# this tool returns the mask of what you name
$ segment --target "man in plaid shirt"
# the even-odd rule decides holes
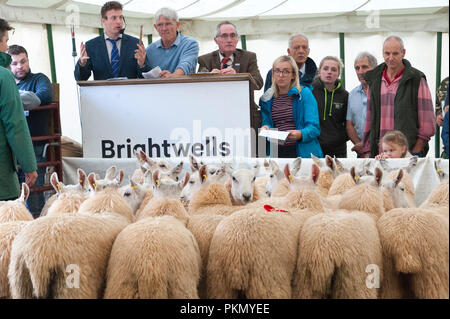
[[[362,153],[364,157],[375,157],[380,151],[381,146],[379,142],[387,131],[394,130],[400,130],[408,138],[409,150],[413,155],[424,157],[428,151],[428,142],[435,133],[436,118],[430,91],[424,73],[412,67],[408,60],[404,59],[405,51],[402,39],[396,36],[390,36],[383,43],[383,56],[385,62],[365,74],[364,77],[369,86],[363,148]]]

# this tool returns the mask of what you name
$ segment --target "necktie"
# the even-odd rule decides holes
[[[223,58],[222,61],[222,65],[221,69],[224,69],[228,67],[227,63],[232,59],[229,58]]]
[[[112,46],[111,57],[111,62],[112,72],[114,77],[118,77],[119,75],[119,58],[120,58],[117,46],[116,45],[116,41],[120,39],[121,38],[119,38],[115,40],[108,38],[107,40],[111,42]]]

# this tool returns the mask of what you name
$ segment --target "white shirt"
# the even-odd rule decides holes
[[[300,71],[302,75],[301,78],[305,75],[306,69],[306,62],[305,62],[302,67],[299,71]]]
[[[109,60],[111,63],[111,54],[113,46],[112,42],[106,39],[110,38],[108,37],[105,32],[104,36],[106,44]],[[116,44],[120,57],[121,39],[122,37],[121,34],[116,42]]]

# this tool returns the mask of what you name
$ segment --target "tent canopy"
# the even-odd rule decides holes
[[[209,24],[222,20],[241,21],[240,33],[250,35],[285,32],[285,27],[276,25],[280,20],[291,23],[296,28],[300,27],[307,32],[309,26],[320,32],[359,32],[390,31],[390,26],[396,23],[396,31],[402,31],[397,28],[400,21],[403,31],[423,31],[448,32],[448,0],[398,0],[394,1],[378,0],[355,0],[341,1],[319,0],[223,0],[219,1],[201,0],[119,0],[124,6],[124,14],[127,19],[127,28],[136,31],[143,24],[145,34],[155,34],[153,27],[155,12],[160,8],[166,6],[177,10],[185,31],[200,35],[205,28],[210,32]],[[99,13],[105,0],[0,0],[0,15],[9,21],[19,22],[46,23],[56,25],[67,25],[72,24],[88,27],[101,27]],[[330,19],[327,23],[323,23],[324,19]],[[268,22],[271,28],[266,28]]]

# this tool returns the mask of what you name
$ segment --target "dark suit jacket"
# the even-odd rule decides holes
[[[255,81],[254,85],[254,89],[258,90],[262,88],[263,84],[263,80],[260,74],[257,63],[257,58],[255,53],[248,51],[244,51],[240,49],[236,49],[234,55],[234,59],[232,67],[238,73],[250,73]],[[214,69],[221,69],[220,56],[218,50],[212,52],[202,56],[198,57],[198,61],[199,67],[198,72],[209,72]]]
[[[76,80],[79,81],[87,80],[91,75],[92,71],[94,75],[94,80],[105,80],[114,77],[109,59],[104,36],[102,35],[86,42],[86,51],[89,58],[85,66],[81,67],[77,61],[74,74]],[[120,51],[120,58],[119,77],[126,77],[130,79],[142,78],[142,72],[147,72],[149,69],[147,61],[142,69],[138,65],[137,61],[134,57],[134,52],[137,48],[138,39],[129,35],[123,34],[122,37]]]

